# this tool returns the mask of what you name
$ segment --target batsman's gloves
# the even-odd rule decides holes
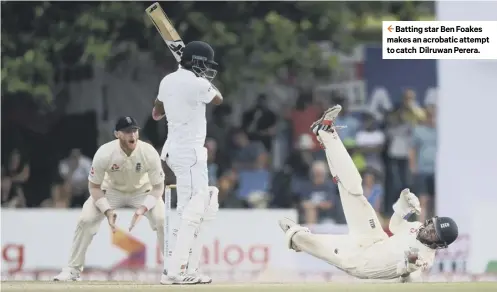
[[[412,214],[420,214],[421,210],[419,199],[407,188],[402,191],[398,200],[393,206],[393,210],[397,213],[401,215],[404,219],[408,219]]]

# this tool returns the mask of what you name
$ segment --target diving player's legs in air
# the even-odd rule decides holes
[[[280,219],[279,224],[285,234],[288,247],[297,251],[303,251],[345,270],[353,267],[347,262],[348,256],[362,246],[368,246],[387,237],[380,224],[375,211],[363,195],[362,184],[362,179],[351,158],[338,135],[334,122],[342,107],[338,105],[327,110],[323,116],[311,126],[325,150],[330,171],[338,185],[341,200],[349,231],[349,235],[313,234],[307,229],[286,218]]]
[[[339,193],[350,235],[355,239],[359,245],[368,245],[388,237],[383,230],[375,212],[373,208],[363,195],[362,183],[362,179],[351,157],[342,142],[339,136],[339,131],[335,124],[335,120],[341,109],[341,105],[336,105],[326,111],[322,117],[311,126],[312,131],[316,134],[324,149],[330,170],[335,182],[338,184]]]

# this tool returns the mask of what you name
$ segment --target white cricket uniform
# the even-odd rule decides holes
[[[328,248],[334,252],[336,260],[330,262],[349,274],[358,278],[367,279],[396,279],[406,274],[405,251],[414,248],[419,250],[419,255],[430,267],[433,263],[436,251],[420,243],[416,238],[417,229],[422,225],[419,221],[410,223],[404,221],[393,236],[379,241],[372,239],[369,243],[363,240],[359,243],[356,239],[350,236],[342,237],[338,240],[334,240],[332,234],[329,239],[330,243]]]
[[[195,272],[183,270],[186,265],[194,267],[198,267],[201,249],[199,232],[211,200],[208,184],[207,155],[207,150],[204,146],[206,137],[207,124],[206,117],[206,105],[211,102],[217,94],[217,90],[205,79],[197,76],[192,72],[180,67],[178,70],[164,77],[160,84],[159,91],[157,99],[163,103],[168,124],[168,136],[162,151],[161,157],[168,165],[174,173],[176,178],[177,206],[177,213],[180,218],[171,237],[171,243],[168,247],[168,261],[166,269],[169,275],[178,275],[184,272]],[[190,264],[191,257],[195,258]],[[189,255],[192,249],[192,256]]]
[[[198,77],[191,71],[180,68],[178,70],[164,77],[160,84],[158,98],[164,105],[165,113],[168,123],[168,136],[161,154],[161,158],[168,163],[176,178],[178,201],[178,211],[181,211],[183,207],[199,188],[207,189],[208,185],[207,164],[207,150],[204,146],[206,137],[206,105],[212,101],[217,92],[206,79]]]
[[[339,173],[343,175],[338,177],[338,186],[341,200],[349,231],[347,235],[315,234],[307,232],[298,232],[292,238],[292,242],[300,249],[335,266],[353,276],[363,279],[395,279],[406,275],[406,269],[405,252],[413,248],[418,248],[420,258],[426,262],[426,268],[432,265],[436,251],[420,243],[416,238],[417,229],[421,226],[420,222],[409,223],[401,218],[396,218],[397,214],[392,217],[393,223],[390,227],[394,234],[391,238],[384,232],[374,210],[363,194],[360,177],[352,160],[337,134],[320,131],[320,138],[324,145],[327,158],[331,173],[335,176]],[[348,190],[344,185],[344,181],[348,181]],[[359,177],[357,182],[354,177]]]
[[[165,179],[158,152],[152,145],[138,140],[136,147],[129,157],[121,149],[118,138],[101,146],[94,155],[88,179],[92,183],[100,185],[112,209],[128,207],[137,208],[141,206],[145,198],[152,191],[152,186],[162,183]],[[98,231],[100,225],[105,216],[95,205],[94,199],[90,196],[83,206],[74,238],[68,267],[82,271],[86,252],[94,234]],[[164,234],[163,230],[165,214],[163,199],[159,198],[155,207],[145,214],[153,230],[157,231],[159,243],[163,244]]]

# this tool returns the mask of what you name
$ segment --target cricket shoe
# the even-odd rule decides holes
[[[53,278],[53,281],[81,281],[80,272],[75,269],[71,268],[64,268],[58,275]]]
[[[208,284],[212,283],[213,280],[209,276],[201,274],[196,271],[196,272],[187,274],[190,276],[196,277],[200,279],[200,282],[197,284]]]
[[[340,105],[336,105],[326,110],[324,114],[316,121],[311,125],[311,129],[315,135],[319,136],[318,130],[319,131],[320,130],[329,132],[333,133],[337,127],[335,125],[335,120],[342,108]]]
[[[286,240],[288,248],[293,250],[297,252],[301,252],[301,250],[294,244],[293,243],[291,239],[296,233],[300,231],[309,232],[309,229],[305,227],[302,227],[292,220],[288,218],[284,217],[278,221],[278,223],[280,227],[285,233]]]
[[[168,275],[163,273],[161,277],[160,284],[167,285],[193,285],[200,284],[201,280],[199,277],[191,275],[187,275],[183,273],[182,273],[178,275]]]

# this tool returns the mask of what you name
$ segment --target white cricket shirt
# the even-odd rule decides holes
[[[136,147],[130,156],[127,156],[121,148],[118,139],[116,139],[103,145],[98,149],[93,158],[92,165],[88,178],[89,181],[96,184],[100,184],[102,189],[113,189],[123,193],[136,194],[145,192],[151,189],[153,185],[157,185],[164,181],[164,176],[159,155],[156,149],[151,145],[138,139]]]
[[[424,260],[431,266],[434,260],[436,251],[424,245],[416,239],[417,230],[422,224],[419,222],[406,222],[397,228],[399,229],[392,237],[376,243],[369,247],[360,250],[357,255],[352,257],[351,261],[353,268],[345,270],[358,278],[371,279],[395,279],[402,275],[397,267],[405,265],[405,252],[411,248],[415,248],[419,249],[419,257]]]
[[[194,148],[203,147],[205,143],[207,122],[206,121],[206,104],[210,103],[217,94],[217,90],[212,86],[208,80],[197,76],[192,72],[183,68],[179,68],[178,70],[164,77],[161,82],[157,99],[163,102],[166,116],[168,123],[168,136],[162,151],[162,159],[169,149]]]

